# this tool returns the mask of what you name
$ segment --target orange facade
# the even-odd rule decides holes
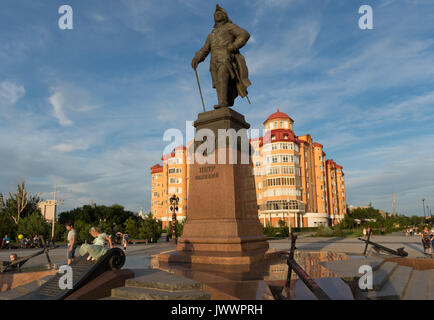
[[[151,212],[157,219],[162,220],[163,228],[167,227],[167,221],[172,222],[172,213],[170,210],[169,198],[174,194],[179,197],[179,201],[177,215],[177,220],[181,221],[186,217],[187,211],[188,183],[188,176],[187,154],[185,146],[180,146],[174,150],[171,154],[163,155],[161,159],[164,162],[162,166],[158,164],[151,168],[152,183],[151,200]]]
[[[270,115],[264,123],[264,136],[258,139],[251,139],[250,143],[253,149],[252,160],[254,169],[258,207],[258,216],[262,224],[277,226],[280,221],[292,227],[313,227],[321,225],[333,225],[342,220],[346,211],[345,190],[343,167],[338,165],[332,160],[326,160],[322,145],[313,141],[311,135],[295,136],[293,129],[294,121],[288,115],[277,110],[274,114]],[[169,210],[168,199],[175,193],[181,200],[178,220],[184,219],[187,215],[188,179],[189,175],[186,160],[186,147],[178,147],[171,154],[162,156],[163,165],[156,165],[151,168],[152,182],[152,213],[166,225],[166,221],[171,221],[171,214]]]

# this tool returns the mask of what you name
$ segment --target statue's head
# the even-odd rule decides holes
[[[217,23],[222,23],[231,22],[228,17],[227,12],[221,7],[217,4],[216,7],[215,14],[214,12],[214,17],[215,25],[217,25]]]

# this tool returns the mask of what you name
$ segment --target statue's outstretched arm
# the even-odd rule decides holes
[[[204,45],[195,55],[192,61],[192,66],[195,70],[196,69],[198,64],[206,59],[211,49],[210,43],[209,36],[208,36]]]

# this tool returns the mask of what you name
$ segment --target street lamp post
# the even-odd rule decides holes
[[[424,204],[425,198],[422,198],[423,206],[424,216],[424,220],[426,218],[425,209],[425,205]]]
[[[174,194],[170,199],[170,204],[171,204],[170,208],[172,212],[172,243],[176,244],[177,242],[176,228],[177,218],[176,213],[178,210],[179,197],[178,197]]]

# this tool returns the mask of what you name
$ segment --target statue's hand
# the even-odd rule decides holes
[[[192,61],[191,65],[193,69],[197,69],[197,67],[199,63],[199,58],[198,60],[195,56]]]

